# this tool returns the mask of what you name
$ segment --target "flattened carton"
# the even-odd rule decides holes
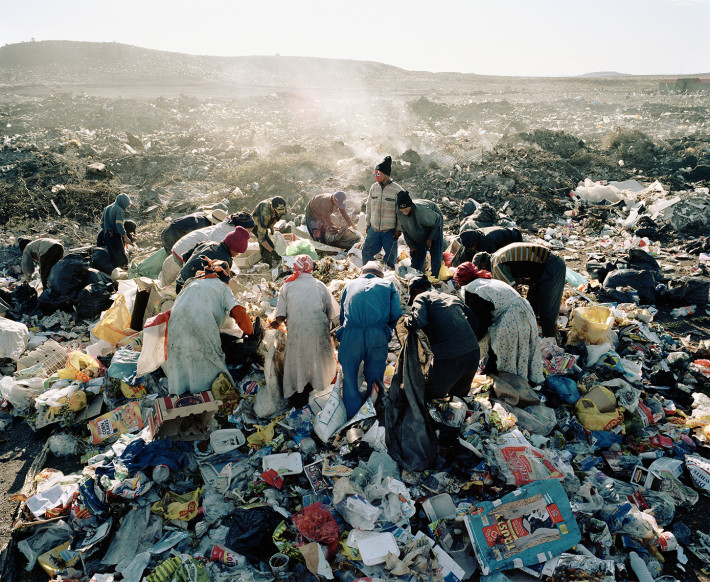
[[[546,480],[533,482],[514,491],[497,500],[480,504],[478,513],[466,517],[466,525],[475,553],[483,574],[545,562],[576,545],[581,539],[580,531],[571,510],[567,495],[557,480]]]
[[[152,413],[149,419],[152,438],[157,439],[167,438],[176,441],[206,440],[210,437],[207,429],[219,406],[219,401],[215,400],[213,393],[209,390],[198,393],[164,397],[157,399]]]

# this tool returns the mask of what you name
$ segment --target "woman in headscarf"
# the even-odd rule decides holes
[[[220,329],[228,316],[232,317],[245,335],[252,335],[253,327],[245,308],[239,305],[228,285],[231,275],[229,264],[220,260],[209,260],[204,269],[188,280],[172,307],[168,324],[166,372],[170,394],[195,393],[210,389],[215,379],[223,372],[230,378],[221,345]]]
[[[544,380],[539,335],[535,315],[528,301],[518,294],[510,285],[492,278],[490,272],[478,268],[470,262],[464,262],[455,270],[454,279],[461,287],[461,296],[468,307],[472,309],[479,319],[479,327],[476,333],[479,342],[482,362],[491,350],[486,371],[506,371],[523,377],[536,384],[540,383]]]
[[[337,322],[339,314],[339,307],[328,288],[320,281],[313,277],[314,261],[307,255],[298,255],[294,262],[292,275],[288,277],[279,292],[274,320],[271,325],[276,328],[286,321],[287,331],[284,365],[283,396],[289,398],[296,394],[303,394],[308,386],[317,392],[330,385],[335,375],[337,365],[334,356],[333,344],[330,335],[330,322]],[[303,397],[296,397],[291,400],[303,403]]]

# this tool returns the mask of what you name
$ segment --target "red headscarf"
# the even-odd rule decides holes
[[[491,272],[478,268],[470,262],[465,262],[458,266],[453,276],[454,280],[458,285],[463,286],[478,278],[491,279]]]
[[[293,266],[293,274],[284,281],[288,282],[293,281],[299,277],[301,273],[312,273],[314,266],[314,261],[310,256],[303,254],[296,256]]]

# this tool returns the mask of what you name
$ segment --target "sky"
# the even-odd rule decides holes
[[[678,75],[710,72],[710,0],[334,0],[33,0],[25,2],[0,0],[0,45],[35,40],[65,40],[124,43],[154,49],[202,55],[229,56],[265,55],[300,56],[375,61],[411,70],[514,76],[571,76],[606,70],[638,75]]]

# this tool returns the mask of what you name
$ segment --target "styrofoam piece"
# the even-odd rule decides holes
[[[445,493],[430,497],[421,504],[429,520],[432,522],[442,519],[451,519],[457,516],[456,508],[450,495]]]
[[[245,444],[246,439],[241,430],[235,428],[233,429],[221,429],[213,431],[210,435],[210,443],[215,453],[220,454],[228,452],[237,448]]]
[[[290,453],[285,453],[268,455],[263,458],[262,465],[263,470],[266,471],[273,469],[280,475],[291,475],[300,474],[303,470],[301,454],[297,452]]]
[[[353,528],[349,533],[346,542],[347,545],[355,549],[359,549],[359,543],[363,540],[375,536],[380,535],[380,533],[372,531]]]
[[[389,532],[379,534],[359,541],[358,545],[358,549],[365,565],[372,566],[385,562],[389,552],[399,558],[400,552],[393,535]]]

